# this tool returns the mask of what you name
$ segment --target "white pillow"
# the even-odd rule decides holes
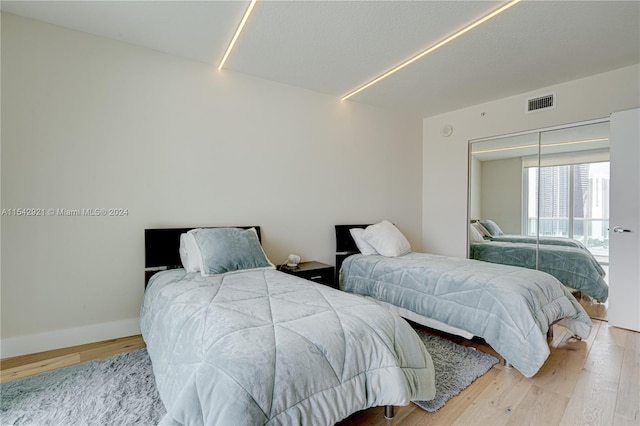
[[[384,220],[376,224],[368,226],[362,234],[362,239],[373,247],[381,255],[389,257],[397,257],[409,253],[411,250],[410,244],[406,238],[389,220]]]
[[[470,243],[480,243],[484,242],[484,240],[483,236],[480,232],[474,225],[475,224],[470,224],[469,229],[469,239]]]
[[[200,257],[199,248],[192,233],[183,233],[180,237],[180,246],[179,251],[182,264],[187,272],[200,272]]]
[[[471,224],[483,237],[490,237],[492,236],[486,228],[479,222],[475,222]]]
[[[366,231],[362,228],[350,228],[349,231],[356,245],[360,251],[364,255],[374,255],[379,253],[371,245],[362,239],[362,234]]]

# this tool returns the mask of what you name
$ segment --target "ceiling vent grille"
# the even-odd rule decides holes
[[[556,92],[551,93],[526,99],[526,112],[528,113],[542,110],[551,109],[556,107]]]

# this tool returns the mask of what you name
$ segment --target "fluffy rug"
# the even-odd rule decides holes
[[[114,356],[105,360],[97,360],[30,377],[0,384],[0,425],[157,425],[166,412],[157,392],[150,361],[146,349]],[[448,399],[457,394],[477,378],[488,371],[498,360],[494,357],[417,330],[433,359],[436,372],[436,399],[416,402],[420,407],[428,411],[434,411],[443,406]]]
[[[427,333],[419,329],[415,330],[423,341],[434,362],[436,389],[436,395],[433,400],[425,401],[413,401],[420,407],[429,412],[433,412],[444,406],[447,401],[467,387],[476,379],[484,374],[494,365],[498,363],[498,359],[493,356],[471,348],[459,345],[451,341]]]
[[[105,426],[110,425],[157,425],[166,412],[157,392],[150,360],[145,348],[134,352],[117,355],[104,360],[97,360],[1,384],[0,405],[0,425],[66,426],[85,425]]]

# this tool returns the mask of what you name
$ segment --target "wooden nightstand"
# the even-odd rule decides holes
[[[313,261],[308,262],[301,262],[298,266],[294,268],[283,265],[278,265],[278,270],[290,274],[312,281],[336,288],[334,267],[330,265]]]

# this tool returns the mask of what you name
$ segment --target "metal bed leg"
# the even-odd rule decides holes
[[[512,366],[505,358],[504,360],[504,364],[505,368],[512,368]]]
[[[388,405],[384,406],[384,416],[387,420],[391,420],[394,416],[394,406],[392,405]]]

